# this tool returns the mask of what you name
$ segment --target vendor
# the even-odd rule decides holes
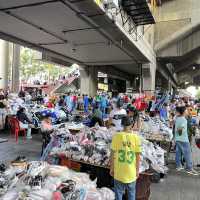
[[[54,131],[51,118],[50,114],[47,114],[47,115],[43,117],[43,119],[41,123],[41,131],[43,143],[42,144],[42,150],[41,155],[42,155],[44,150],[50,141],[51,139],[51,133]]]
[[[27,129],[27,139],[31,139],[32,138],[31,133],[31,128],[34,128],[34,125],[33,125],[31,120],[27,117],[26,113],[25,113],[26,111],[24,107],[20,107],[19,110],[18,110],[16,115],[18,120],[19,120],[19,124],[21,129]]]
[[[47,115],[43,117],[43,119],[41,123],[41,131],[44,132],[52,132],[53,131],[53,127],[51,118],[50,114],[47,114]]]
[[[90,126],[92,127],[96,125],[97,122],[99,124],[99,126],[103,126],[103,114],[101,110],[100,111],[100,107],[98,103],[97,102],[94,109],[94,113],[93,113],[91,118],[91,122]]]
[[[127,114],[126,110],[122,108],[123,104],[123,103],[120,99],[115,103],[113,103],[117,105],[114,105],[114,109],[111,111],[110,116],[109,123],[114,125],[116,130],[116,131],[120,131],[124,129],[123,128],[121,124],[121,121],[122,117],[126,116]]]
[[[139,131],[140,129],[141,124],[139,116],[139,112],[137,110],[133,105],[129,104],[127,107],[127,111],[128,115],[129,116],[132,123],[133,132],[134,131]]]
[[[139,176],[140,155],[141,151],[141,144],[140,139],[137,135],[132,133],[132,123],[129,117],[125,115],[122,119],[122,121],[123,131],[118,133],[117,134],[113,136],[111,148],[112,149],[111,154],[111,160],[110,175],[114,177],[114,184],[115,196],[116,200],[122,200],[122,197],[125,191],[126,190],[127,190],[128,196],[128,200],[135,200],[136,188],[136,180]]]
[[[32,98],[30,94],[31,93],[26,92],[25,98],[24,98],[26,103],[29,104],[31,103]]]

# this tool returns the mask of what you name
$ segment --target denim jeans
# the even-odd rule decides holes
[[[184,158],[186,163],[186,168],[187,170],[191,170],[193,166],[191,152],[190,143],[188,142],[184,142],[176,141],[176,166],[177,168],[182,166],[181,162],[182,160],[182,154]]]
[[[115,195],[115,199],[118,200],[122,200],[123,195],[125,191],[126,190],[128,194],[128,200],[135,200],[136,188],[136,182],[134,182],[127,184],[120,182],[116,180],[114,180],[114,185]]]
[[[84,112],[87,113],[88,113],[88,106],[84,105]]]

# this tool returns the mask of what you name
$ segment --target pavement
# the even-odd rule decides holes
[[[151,189],[151,196],[150,200],[200,200],[200,176],[196,177],[188,175],[184,172],[176,172],[173,166],[171,167],[168,174],[163,181],[157,184],[152,184]],[[0,144],[0,161],[8,162],[14,159],[19,155],[24,155],[30,160],[38,160],[40,157],[41,148],[42,144],[41,140],[41,136],[34,134],[32,139],[23,141],[21,136],[19,139],[19,143],[16,145],[14,137],[7,133],[0,133],[0,139],[8,139],[8,141]],[[200,156],[200,150],[199,153]]]
[[[166,178],[161,182],[157,184],[152,184],[151,191],[151,200],[200,200],[200,176],[194,177],[196,176],[187,175],[184,171],[182,172],[178,172],[177,173],[175,169],[170,169],[170,170]]]

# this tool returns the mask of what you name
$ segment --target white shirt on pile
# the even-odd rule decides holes
[[[121,124],[121,118],[122,116],[126,116],[127,114],[126,110],[124,109],[116,109],[112,110],[110,114],[110,118],[112,118],[112,123],[115,125],[116,131],[122,131],[123,129],[122,125]]]

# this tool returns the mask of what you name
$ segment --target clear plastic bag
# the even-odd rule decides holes
[[[87,193],[86,200],[105,200],[101,198],[103,197],[102,196],[101,193],[96,190],[88,190]]]
[[[103,187],[104,188],[99,189],[99,191],[101,195],[101,199],[104,200],[115,200],[115,195],[113,191],[107,188]]]

